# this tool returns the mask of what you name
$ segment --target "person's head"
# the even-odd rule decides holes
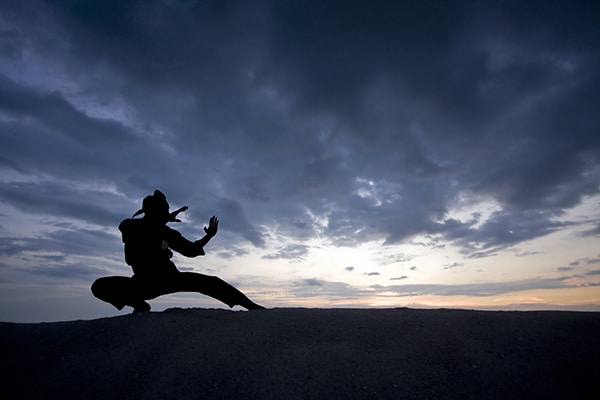
[[[169,209],[169,205],[164,194],[158,190],[155,190],[154,194],[148,196],[143,199],[142,209],[137,212],[134,216],[144,212],[145,218],[147,218],[161,223],[165,223],[170,219]]]

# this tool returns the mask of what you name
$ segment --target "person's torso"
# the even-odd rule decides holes
[[[127,219],[121,222],[119,226],[124,244],[125,258],[126,263],[132,267],[135,274],[146,273],[156,273],[175,265],[170,260],[172,256],[169,242],[175,240],[179,233],[165,225],[154,225],[143,219]]]

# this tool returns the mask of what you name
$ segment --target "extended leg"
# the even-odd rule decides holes
[[[97,279],[92,285],[91,288],[93,295],[99,299],[109,303],[119,310],[123,309],[126,305],[134,308],[134,312],[141,312],[150,310],[149,304],[145,302],[140,293],[137,285],[132,278],[117,276],[105,277]]]
[[[265,308],[253,302],[239,290],[218,277],[189,272],[179,272],[173,279],[168,286],[168,292],[164,294],[179,292],[197,292],[214,298],[226,304],[230,307],[239,305],[249,310],[254,310],[263,309]]]

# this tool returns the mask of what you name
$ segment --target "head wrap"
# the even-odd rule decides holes
[[[164,194],[158,190],[155,190],[153,195],[146,196],[143,200],[142,208],[134,213],[133,218],[143,213],[147,215],[155,215],[159,213],[164,212],[168,213],[169,205]]]

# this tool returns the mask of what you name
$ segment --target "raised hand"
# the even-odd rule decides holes
[[[177,210],[170,213],[168,222],[181,222],[181,220],[177,218],[177,215],[182,212],[186,211],[188,208],[187,206],[183,206]]]
[[[204,229],[205,233],[210,236],[215,236],[218,230],[218,222],[219,222],[216,216],[212,216],[209,221],[209,224],[207,228],[205,225]]]

